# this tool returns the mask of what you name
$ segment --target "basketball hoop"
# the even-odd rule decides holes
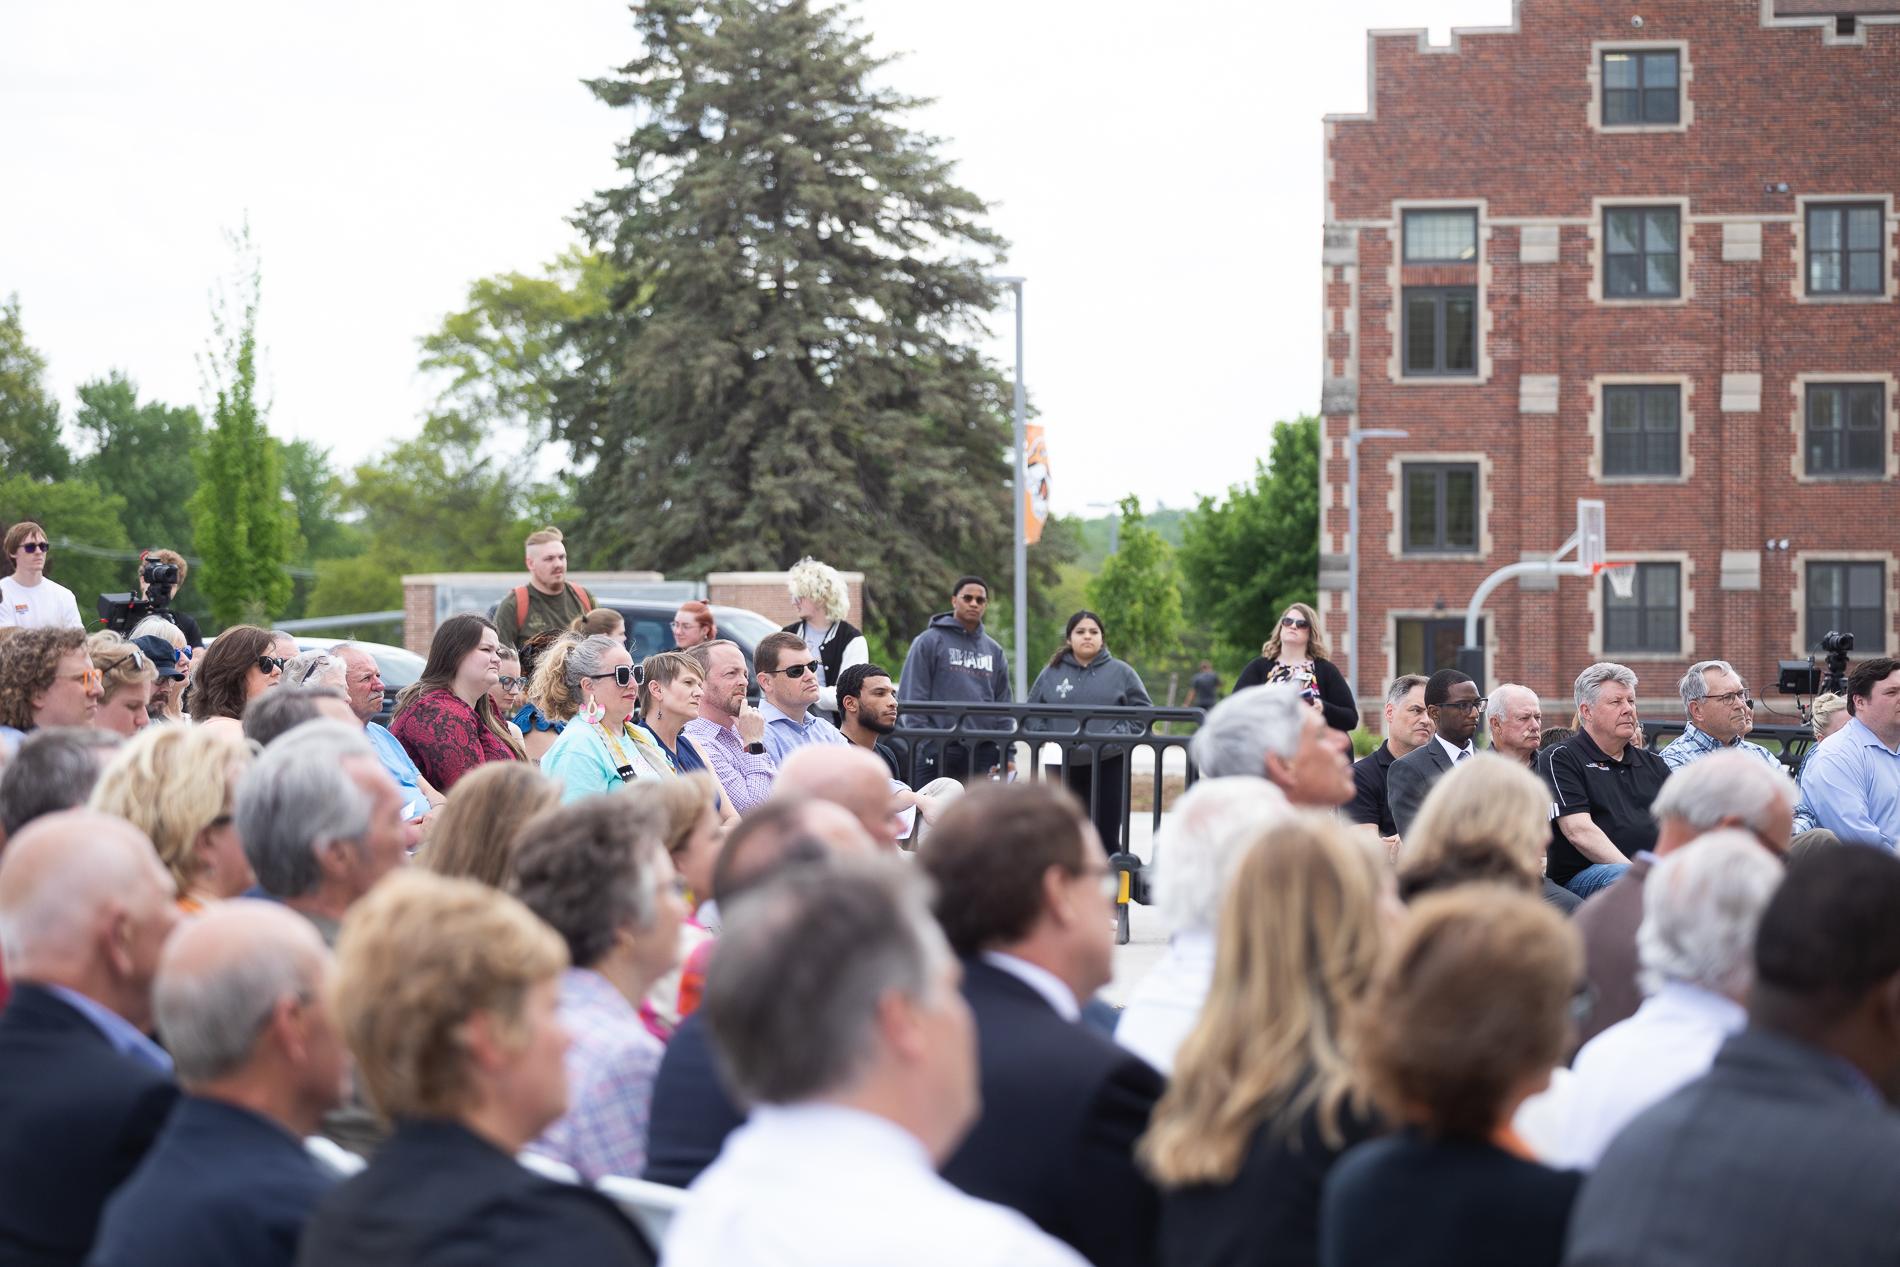
[[[1634,561],[1599,562],[1592,567],[1592,576],[1607,574],[1611,589],[1615,597],[1621,600],[1628,600],[1634,597],[1635,565]]]

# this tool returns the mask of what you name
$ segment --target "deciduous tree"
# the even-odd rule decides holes
[[[1171,547],[1143,520],[1139,499],[1132,494],[1122,499],[1118,549],[1106,559],[1100,572],[1087,584],[1090,604],[1108,624],[1114,653],[1139,669],[1155,670],[1177,645],[1182,627],[1180,578]]]
[[[58,404],[42,384],[46,359],[26,341],[18,297],[11,295],[0,307],[0,468],[12,475],[25,475],[44,480],[61,479],[70,471],[71,459],[61,436]]]

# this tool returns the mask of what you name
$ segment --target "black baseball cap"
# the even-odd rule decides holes
[[[153,664],[162,680],[184,680],[186,674],[178,666],[176,651],[168,641],[155,635],[144,635],[131,641]]]

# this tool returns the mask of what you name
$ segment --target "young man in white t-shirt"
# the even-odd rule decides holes
[[[9,528],[4,539],[4,552],[13,562],[14,574],[0,579],[0,626],[15,626],[23,628],[84,628],[73,593],[62,585],[43,577],[50,547],[45,533],[39,524],[24,520]]]

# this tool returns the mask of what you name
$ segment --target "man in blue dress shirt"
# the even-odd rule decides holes
[[[780,768],[793,750],[815,743],[848,745],[849,741],[829,722],[811,712],[819,697],[818,662],[801,637],[794,634],[774,633],[761,640],[754,653],[756,673],[762,692],[760,711],[766,722],[764,740],[768,755]]]
[[[1847,676],[1849,721],[1812,751],[1803,769],[1801,781],[1803,805],[1821,827],[1832,831],[1844,841],[1896,849],[1900,844],[1900,659],[1883,657],[1861,661]]]

